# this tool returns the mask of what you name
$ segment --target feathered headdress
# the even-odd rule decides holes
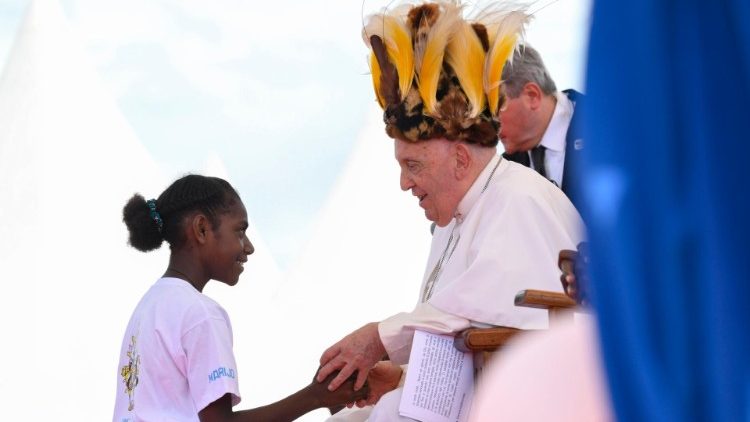
[[[463,7],[458,0],[438,0],[420,5],[405,5],[370,16],[363,30],[364,41],[371,50],[370,65],[376,97],[385,112],[386,131],[390,137],[413,142],[438,138],[463,141],[488,146],[497,146],[499,124],[497,113],[502,102],[501,77],[504,64],[511,58],[529,18],[523,10],[504,11],[497,6],[483,11],[474,19],[463,18]]]

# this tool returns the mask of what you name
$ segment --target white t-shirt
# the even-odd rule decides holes
[[[161,278],[146,292],[133,313],[124,336],[117,372],[117,388],[113,422],[159,421],[199,421],[198,412],[227,393],[232,393],[232,404],[236,405],[240,400],[237,369],[232,349],[233,337],[228,315],[220,305],[197,290],[186,281],[175,278]]]

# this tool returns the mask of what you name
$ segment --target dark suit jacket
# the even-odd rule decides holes
[[[581,105],[585,99],[584,95],[574,90],[570,89],[562,91],[571,101],[574,107],[574,112],[566,135],[565,160],[563,167],[563,182],[561,188],[578,209],[580,174],[580,167],[581,155],[584,147],[582,131],[582,109]],[[527,150],[511,154],[503,154],[503,158],[529,166]]]

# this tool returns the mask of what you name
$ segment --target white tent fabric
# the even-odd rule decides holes
[[[4,420],[106,420],[111,418],[117,360],[122,334],[130,313],[139,298],[163,268],[165,251],[144,255],[127,246],[127,231],[120,218],[123,205],[135,191],[150,195],[164,188],[165,179],[120,113],[85,56],[80,41],[68,25],[59,5],[53,0],[37,0],[30,5],[0,80],[0,266],[4,290],[0,297],[0,319],[4,338],[0,353],[4,368],[0,383]]]

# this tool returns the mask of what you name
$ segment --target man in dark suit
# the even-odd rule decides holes
[[[582,94],[573,90],[558,91],[538,52],[528,45],[523,45],[515,52],[511,63],[504,68],[503,75],[506,102],[501,108],[499,114],[501,126],[499,135],[505,149],[504,158],[523,164],[534,169],[544,177],[550,180],[563,190],[573,203],[577,205],[578,164],[584,144],[580,129]]]

